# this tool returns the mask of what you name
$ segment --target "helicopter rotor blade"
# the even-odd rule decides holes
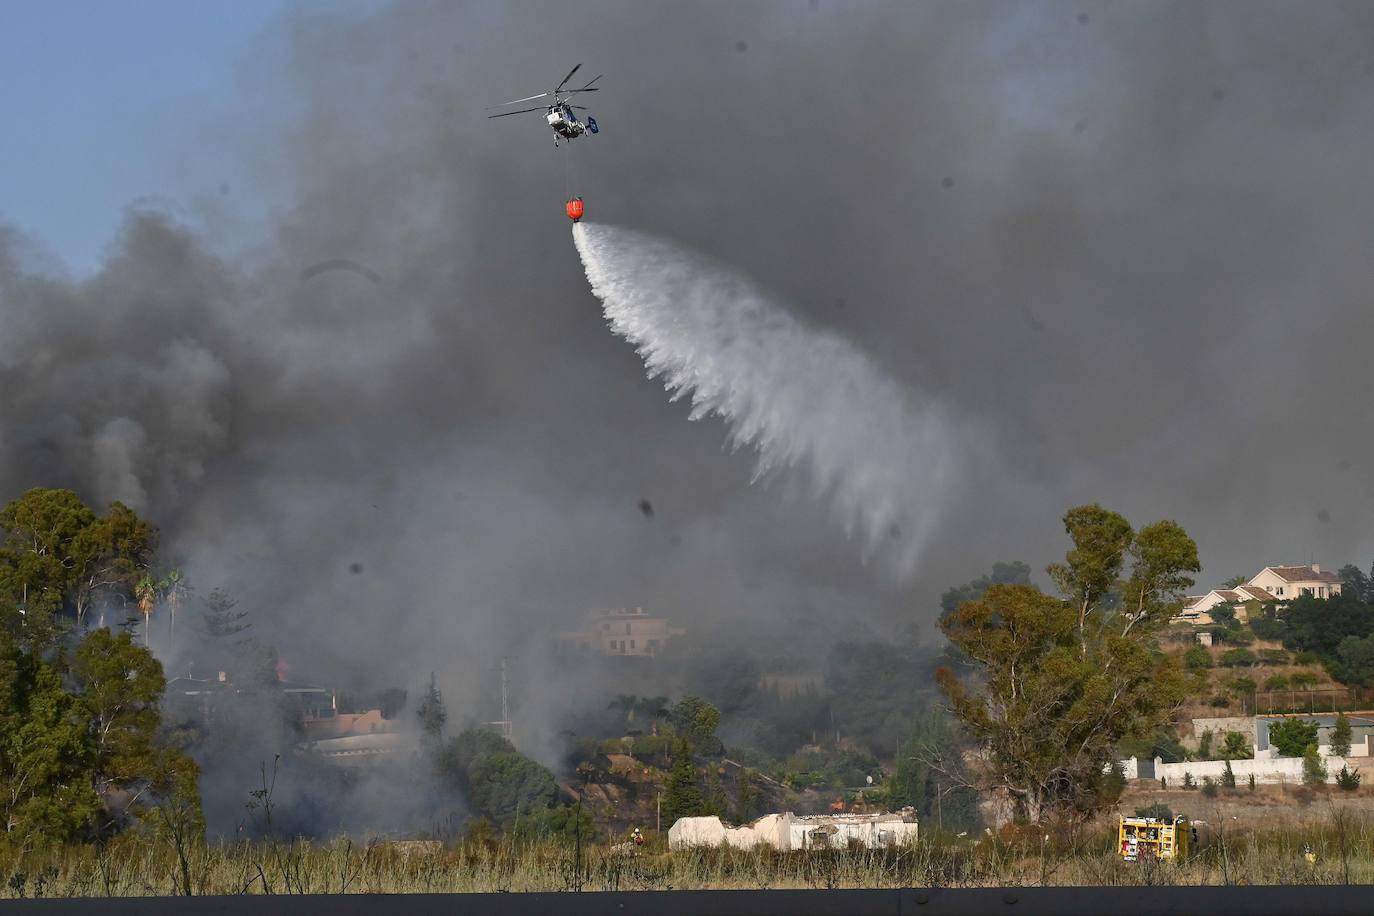
[[[576,91],[586,91],[591,85],[604,76],[604,74],[599,74],[587,82],[581,89]]]
[[[590,88],[567,91],[560,93],[560,96],[569,97],[576,94],[589,91],[594,92],[599,90],[600,86],[595,88]]]
[[[562,89],[582,65],[581,63],[578,63],[558,85],[554,91],[557,92]]]
[[[535,95],[498,104],[500,105],[487,106],[487,110],[503,107],[506,105],[514,104],[548,96],[550,93],[546,92]]]
[[[502,113],[500,114],[488,115],[488,119],[502,117],[525,113],[540,111],[544,111],[545,107],[541,106],[539,107]]]

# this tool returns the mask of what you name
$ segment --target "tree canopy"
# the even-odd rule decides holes
[[[156,530],[122,503],[114,502],[104,516],[98,516],[71,490],[33,488],[0,510],[0,625],[25,641],[45,648],[53,644],[64,625],[84,626],[89,610],[102,601],[125,607],[133,602],[136,583],[150,564],[157,539]]]
[[[1161,521],[1135,532],[1123,517],[1096,505],[1072,509],[1063,521],[1073,543],[1064,561],[1047,569],[1064,597],[1049,596],[1031,585],[994,585],[944,618],[941,629],[964,656],[974,678],[962,680],[948,667],[937,675],[955,713],[981,749],[979,780],[983,788],[1006,792],[1023,816],[1035,823],[1051,812],[1070,813],[1092,810],[1103,791],[1103,775],[1122,739],[1147,735],[1166,721],[1185,695],[1185,679],[1177,661],[1157,651],[1152,637],[1176,611],[1199,566],[1195,544],[1175,522]]]

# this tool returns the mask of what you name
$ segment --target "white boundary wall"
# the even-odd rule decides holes
[[[1290,784],[1303,782],[1303,762],[1301,757],[1279,757],[1272,748],[1261,751],[1252,748],[1256,759],[1231,760],[1231,768],[1239,784],[1247,783],[1250,775],[1254,775],[1257,784]],[[1186,774],[1191,774],[1195,783],[1201,785],[1204,776],[1211,777],[1214,782],[1219,782],[1225,771],[1226,761],[1188,761],[1176,763],[1164,763],[1158,757],[1154,760],[1154,779],[1165,778],[1172,789],[1184,785]],[[1368,755],[1369,741],[1367,737],[1361,744],[1352,746],[1352,754],[1346,758],[1331,755],[1329,746],[1321,746],[1318,750],[1328,771],[1328,783],[1334,783],[1336,775],[1345,765],[1351,770],[1367,768],[1374,770],[1374,760]],[[1137,760],[1121,761],[1128,778],[1134,778],[1138,770]]]

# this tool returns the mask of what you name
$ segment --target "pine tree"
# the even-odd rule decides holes
[[[433,672],[432,671],[427,691],[417,710],[426,738],[436,741],[440,740],[447,717],[446,709]]]
[[[1250,792],[1256,792],[1256,778],[1253,772],[1248,777],[1248,788]]]
[[[1341,712],[1337,717],[1332,735],[1331,746],[1332,755],[1343,758],[1349,756],[1351,748],[1352,736],[1352,729],[1349,719]]]
[[[663,803],[663,814],[665,822],[670,825],[680,818],[700,815],[704,806],[702,795],[696,783],[696,775],[692,759],[690,746],[685,740],[678,743],[666,787]]]

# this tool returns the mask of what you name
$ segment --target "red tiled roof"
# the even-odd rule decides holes
[[[1247,594],[1253,599],[1267,602],[1274,600],[1274,596],[1269,593],[1262,588],[1256,586],[1242,585],[1238,590]]]
[[[1291,582],[1321,581],[1331,583],[1337,583],[1341,581],[1340,576],[1327,570],[1318,571],[1308,564],[1303,566],[1286,566],[1270,567],[1271,570],[1286,581]]]

